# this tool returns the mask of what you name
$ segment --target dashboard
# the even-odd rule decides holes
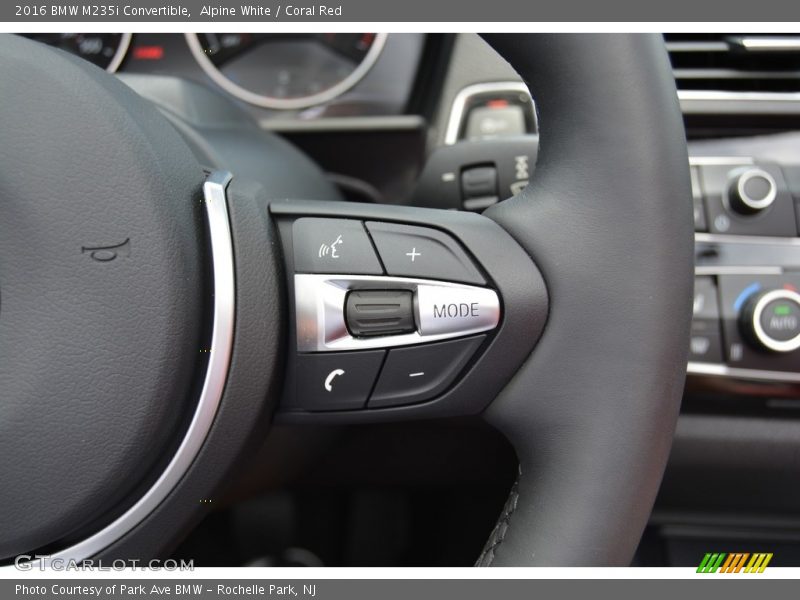
[[[62,33],[30,34],[26,36],[77,55],[110,72],[180,77],[206,85],[228,96],[267,127],[270,123],[305,122],[334,117],[387,116],[404,114],[411,95],[424,47],[425,35],[412,33],[394,34],[360,33],[284,34],[219,33],[164,34],[158,33]]]

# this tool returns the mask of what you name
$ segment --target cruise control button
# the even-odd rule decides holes
[[[465,366],[486,336],[477,336],[466,339],[461,339],[427,345],[390,350],[376,387],[368,403],[368,408],[376,408],[417,403],[434,398],[446,390]]]
[[[298,405],[307,410],[314,411],[341,410],[354,410],[364,408],[382,363],[385,350],[322,354],[302,354],[297,356],[297,381],[296,388]]]
[[[490,330],[496,327],[500,318],[500,307],[498,295],[492,290],[483,288],[459,286],[429,285],[418,285],[416,303],[418,331],[422,336],[452,333],[467,334]]]
[[[484,279],[464,250],[449,236],[435,229],[378,222],[367,222],[367,227],[374,241],[381,259],[389,275],[436,279],[477,284],[485,283]]]
[[[356,220],[317,218],[300,218],[294,222],[292,231],[295,271],[301,273],[365,274],[379,275],[384,272],[362,223]]]

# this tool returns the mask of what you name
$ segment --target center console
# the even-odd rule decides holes
[[[695,227],[696,277],[693,320],[688,371],[691,375],[769,382],[800,382],[800,210],[788,182],[794,173],[790,168],[756,162],[747,158],[694,157],[691,161]]]

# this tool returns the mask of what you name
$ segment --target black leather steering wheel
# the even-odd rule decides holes
[[[487,40],[522,75],[537,102],[541,132],[535,179],[521,194],[478,215],[415,208],[288,200],[234,175],[205,173],[186,143],[154,107],[111,76],[75,58],[14,36],[0,36],[0,132],[0,195],[5,212],[0,224],[0,547],[0,560],[41,551],[57,558],[144,558],[163,555],[197,522],[238,461],[263,436],[279,404],[303,408],[298,379],[314,376],[296,350],[303,323],[297,320],[298,220],[308,217],[428,228],[460,251],[499,300],[499,319],[445,391],[416,404],[371,410],[278,412],[286,419],[361,422],[480,413],[511,440],[521,461],[519,478],[478,565],[628,565],[647,521],[664,468],[679,408],[686,366],[693,281],[692,224],[687,151],[674,83],[659,35],[487,35]]]

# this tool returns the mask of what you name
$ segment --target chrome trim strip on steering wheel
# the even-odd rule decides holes
[[[204,201],[208,225],[212,260],[213,284],[213,321],[210,352],[204,382],[192,420],[177,451],[161,475],[138,501],[114,521],[83,541],[40,560],[46,565],[55,561],[82,561],[93,557],[117,541],[143,521],[171,492],[187,471],[200,451],[216,415],[225,386],[232,353],[235,307],[235,287],[232,237],[228,213],[226,189],[233,176],[229,172],[215,171],[207,179],[203,186]],[[0,570],[12,570],[14,566],[6,566]]]
[[[329,274],[294,274],[294,287],[298,352],[324,352],[405,346],[460,337],[494,329],[500,321],[500,299],[493,289],[443,281],[402,277]],[[417,329],[412,333],[366,337],[351,337],[345,317],[346,297],[350,291],[359,289],[410,290],[414,295],[414,316]],[[452,303],[468,303],[477,313],[466,317],[451,316],[436,319],[436,306],[456,306]]]

